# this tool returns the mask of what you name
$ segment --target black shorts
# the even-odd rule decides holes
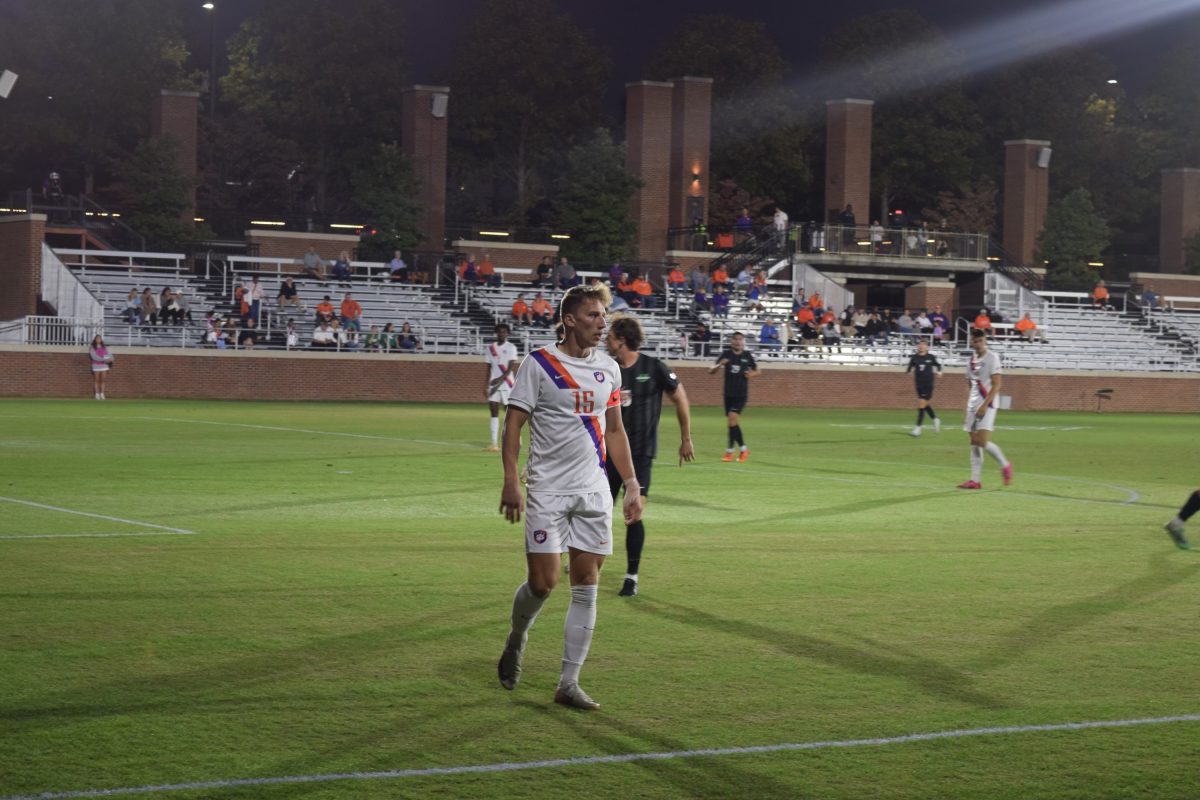
[[[725,414],[736,413],[741,414],[748,403],[748,397],[735,397],[725,396],[724,399]]]
[[[648,496],[650,486],[652,458],[639,456],[632,459],[635,470],[635,475],[640,485],[640,492],[643,497]],[[615,502],[624,483],[610,458],[606,464],[611,493]]]
[[[934,391],[933,387],[923,387],[917,386],[916,391],[918,399],[929,401],[931,399]]]

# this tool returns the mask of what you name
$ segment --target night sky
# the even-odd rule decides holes
[[[861,0],[855,4],[783,2],[732,3],[727,0],[660,0],[560,0],[559,6],[609,51],[614,61],[614,88],[618,89],[625,81],[643,79],[643,68],[664,37],[674,29],[685,14],[721,13],[765,23],[793,67],[795,78],[801,78],[815,65],[822,39],[839,28],[850,17],[901,7],[914,10],[950,34],[1031,9],[1064,6],[1068,3],[1025,0]],[[412,82],[433,82],[443,76],[454,55],[456,24],[469,16],[480,0],[440,0],[429,2],[403,2],[411,31],[402,49],[410,65]],[[1143,88],[1157,65],[1157,58],[1184,35],[1185,21],[1200,22],[1200,1],[1176,0],[1175,5],[1193,10],[1173,19],[1096,41],[1096,47],[1115,64],[1117,77],[1133,92]],[[262,0],[217,0],[218,38],[228,38]],[[184,8],[192,51],[207,56],[208,19],[198,0],[177,0]],[[1117,6],[1116,0],[1093,0],[1092,13],[1100,15]],[[1122,0],[1123,8],[1136,8],[1149,0]],[[553,41],[539,46],[554,47]]]

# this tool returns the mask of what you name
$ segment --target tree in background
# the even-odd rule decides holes
[[[629,256],[638,227],[632,218],[631,203],[634,193],[642,183],[625,171],[625,146],[614,143],[611,132],[598,128],[589,139],[573,147],[567,155],[567,164],[556,193],[555,212],[560,227],[571,232],[571,238],[560,248],[563,254],[582,263],[607,264],[624,260]]]
[[[1078,188],[1051,204],[1047,211],[1045,226],[1038,239],[1038,256],[1047,262],[1046,285],[1052,289],[1081,290],[1092,286],[1099,275],[1087,264],[1098,260],[1111,241],[1111,232],[1105,220],[1096,213],[1090,194],[1086,189]]]
[[[147,246],[153,249],[164,249],[201,238],[211,233],[202,226],[198,228],[185,218],[192,205],[192,192],[196,184],[194,180],[178,171],[177,162],[180,144],[174,137],[165,136],[143,140],[135,149],[132,155],[121,163],[120,174],[126,199],[122,207],[128,209],[124,222],[147,238]]]
[[[524,224],[527,212],[544,196],[563,153],[603,120],[602,101],[610,69],[609,58],[550,0],[487,0],[465,26],[448,81],[452,89],[451,162],[454,166],[449,201],[454,213],[480,214]]]
[[[386,143],[379,146],[373,157],[356,170],[352,178],[355,205],[364,214],[368,224],[361,241],[360,257],[367,260],[388,260],[395,249],[412,250],[421,242],[420,225],[423,208],[417,201],[420,191],[420,182],[409,159],[396,143]]]
[[[221,79],[221,98],[239,114],[260,120],[265,131],[293,144],[302,160],[292,178],[301,175],[306,183],[303,210],[334,214],[351,206],[350,174],[354,166],[373,153],[377,142],[392,140],[399,129],[400,103],[406,65],[397,43],[403,39],[404,23],[400,5],[386,0],[360,0],[350,4],[329,0],[267,0],[256,14],[245,22],[229,43],[229,74]]]
[[[272,133],[259,117],[237,114],[224,117],[215,125],[206,117],[202,118],[202,135],[200,141],[200,162],[202,166],[202,181],[198,194],[198,206],[214,227],[221,231],[239,232],[255,214],[278,214],[303,207],[305,194],[300,166],[305,158],[296,143]]]
[[[183,66],[187,55],[176,5],[154,0],[98,0],[65,6],[59,3],[5,4],[0,10],[0,53],[4,53],[4,67],[22,75],[17,90],[4,104],[4,155],[0,157],[0,177],[8,184],[38,186],[51,168],[62,174],[68,191],[92,194],[149,132],[151,102],[164,89],[195,89],[195,77],[186,75]],[[30,164],[37,165],[35,174],[27,174]]]
[[[1186,273],[1193,275],[1200,275],[1200,233],[1196,233],[1184,240],[1184,268]]]
[[[647,74],[660,81],[687,75],[714,78],[710,196],[710,219],[717,224],[732,224],[741,207],[727,220],[717,193],[724,181],[731,181],[751,195],[785,207],[795,220],[814,212],[809,201],[813,179],[810,163],[817,139],[813,119],[802,112],[799,99],[784,83],[787,64],[777,44],[768,36],[765,25],[721,15],[690,16],[667,35],[647,66]]]
[[[938,229],[994,235],[998,232],[998,190],[994,182],[985,178],[974,183],[961,186],[954,190],[939,191],[935,207],[922,211],[922,216]]]

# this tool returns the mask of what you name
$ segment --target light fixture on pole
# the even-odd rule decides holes
[[[209,82],[209,107],[210,119],[215,119],[216,77],[215,32],[215,4],[211,2],[204,2],[201,7],[209,13],[210,23],[210,59]]]
[[[0,75],[0,99],[6,99],[10,93],[16,82],[18,75],[6,69]]]

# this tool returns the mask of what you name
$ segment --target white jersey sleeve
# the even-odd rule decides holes
[[[595,348],[586,359],[571,358],[553,346],[532,351],[520,365],[509,404],[530,413],[530,445],[527,476],[528,491],[543,494],[577,494],[608,491],[605,438],[607,408],[620,405],[620,373],[615,361]]]

